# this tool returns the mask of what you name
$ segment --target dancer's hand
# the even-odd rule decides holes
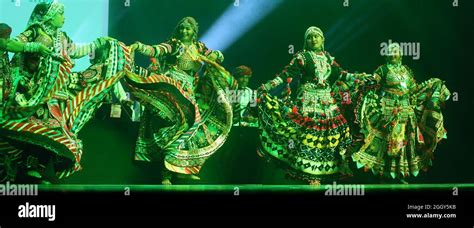
[[[213,53],[210,54],[206,57],[210,60],[216,62],[218,58],[217,54],[213,52]]]
[[[258,86],[257,92],[258,94],[267,93],[270,89],[266,84],[262,84],[259,88]]]
[[[43,44],[39,44],[38,48],[38,52],[43,56],[48,56],[52,54],[52,50],[48,48],[44,45]]]
[[[376,81],[376,76],[372,74],[365,74],[364,72],[363,77],[364,79],[368,81]]]
[[[129,46],[130,49],[130,52],[134,52],[137,48],[138,50],[138,45],[140,44],[137,43],[135,43]]]
[[[198,57],[200,61],[207,63],[209,66],[209,68],[213,68],[214,72],[215,72],[220,75],[222,75],[226,76],[231,74],[223,67],[214,61],[205,56],[201,55]]]
[[[375,76],[375,75],[363,73],[359,75],[362,80],[362,84],[364,85],[368,85],[369,86],[375,84],[376,84],[377,80]]]

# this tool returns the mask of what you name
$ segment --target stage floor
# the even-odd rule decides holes
[[[241,192],[245,191],[250,192],[302,192],[323,191],[327,190],[330,186],[335,186],[332,184],[323,184],[319,186],[303,185],[260,185],[256,184],[248,185],[75,185],[69,184],[67,185],[62,184],[58,185],[39,185],[39,191],[55,191],[68,192],[85,191],[100,192],[104,191],[123,192],[127,187],[130,191],[149,192],[221,192],[236,191],[237,189]],[[357,184],[353,185],[347,184],[337,184],[344,186],[363,186],[365,191],[401,191],[405,190],[410,191],[428,191],[433,190],[437,191],[448,190],[452,190],[456,187],[460,190],[474,190],[474,184],[458,183],[451,183],[449,184]]]

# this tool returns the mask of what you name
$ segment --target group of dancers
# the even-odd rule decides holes
[[[10,38],[11,28],[5,24],[0,25],[0,182],[54,183],[80,170],[83,146],[78,134],[104,102],[113,98],[118,102],[139,102],[140,122],[134,160],[163,163],[162,184],[171,184],[179,177],[199,179],[198,174],[205,163],[225,142],[233,125],[245,123],[259,127],[260,143],[257,154],[269,161],[278,163],[292,177],[317,185],[323,181],[351,174],[350,163],[378,176],[391,178],[406,184],[405,177],[418,175],[419,171],[428,169],[432,164],[433,154],[438,143],[446,136],[441,109],[451,94],[442,80],[434,78],[422,83],[417,83],[410,68],[402,63],[403,53],[399,45],[391,43],[385,64],[377,68],[373,74],[350,73],[344,70],[324,48],[325,37],[320,28],[310,26],[304,35],[304,48],[294,55],[289,64],[277,76],[254,91],[247,86],[252,74],[251,68],[244,66],[237,67],[231,74],[221,66],[225,56],[219,51],[211,50],[198,40],[199,25],[193,17],[186,17],[179,21],[170,38],[163,43],[148,45],[138,42],[128,46],[113,38],[103,37],[85,45],[76,45],[62,29],[64,22],[64,5],[56,2],[36,4],[25,30],[15,38]],[[86,56],[94,53],[90,67],[81,72],[73,72],[74,60]],[[147,69],[134,64],[134,53],[148,56],[152,62]],[[229,99],[228,91],[241,91],[245,99]],[[249,104],[255,104],[255,111],[248,111]],[[275,90],[282,87],[282,94],[275,94]],[[15,53],[10,61],[7,52]],[[291,92],[296,85],[296,93]],[[124,95],[126,90],[131,96]]]

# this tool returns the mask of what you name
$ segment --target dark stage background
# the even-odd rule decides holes
[[[285,0],[226,50],[224,65],[227,69],[243,64],[253,67],[254,75],[250,85],[254,88],[272,77],[292,59],[287,47],[294,44],[295,52],[301,49],[305,30],[312,25],[319,26],[326,34],[326,48],[344,68],[350,71],[371,72],[384,61],[380,54],[380,44],[389,40],[404,42],[420,42],[420,60],[405,57],[403,62],[414,70],[416,79],[420,82],[432,77],[444,79],[450,91],[458,93],[458,101],[449,100],[445,112],[445,126],[448,131],[448,139],[441,142],[435,153],[434,167],[426,173],[420,173],[419,177],[408,182],[417,183],[445,183],[474,182],[474,167],[472,110],[473,100],[473,36],[474,7],[472,1],[459,0],[459,7],[453,7],[453,0],[349,0],[349,7],[343,7],[343,0]],[[134,146],[139,124],[130,121],[125,112],[120,119],[109,119],[110,106],[104,105],[96,117],[84,129],[81,134],[84,144],[83,171],[65,180],[64,183],[99,184],[160,184],[159,164],[139,163],[133,161]],[[181,18],[187,16],[194,16],[200,24],[200,35],[204,34],[221,15],[235,1],[225,0],[130,0],[130,7],[124,7],[124,0],[110,0],[109,35],[128,44],[138,40],[148,44],[156,44],[165,41]],[[202,184],[277,184],[300,183],[285,179],[282,172],[272,165],[264,162],[255,153],[258,137],[256,129],[234,129],[225,145],[205,165],[201,174]],[[356,171],[356,176],[348,182],[370,182],[373,175]],[[145,58],[138,57],[139,64],[143,66],[149,65]]]

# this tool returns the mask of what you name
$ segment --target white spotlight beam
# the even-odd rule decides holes
[[[229,47],[244,34],[279,5],[284,0],[235,0],[220,17],[202,37],[202,41],[210,48],[223,51]]]

